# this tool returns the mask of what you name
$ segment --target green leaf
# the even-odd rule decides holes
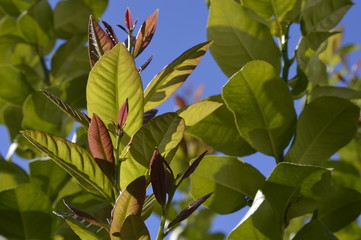
[[[312,240],[337,240],[338,238],[333,235],[320,221],[316,219],[312,219],[310,222],[303,226],[301,230],[297,233],[293,239],[294,240],[305,240],[303,239]]]
[[[331,96],[340,98],[349,99],[360,99],[361,97],[361,91],[359,90],[354,89],[345,87],[325,86],[315,86],[310,93],[310,99],[314,100],[315,99],[319,97],[327,96]]]
[[[203,141],[208,145],[213,148],[217,151],[227,154],[235,156],[243,156],[250,155],[256,151],[242,138],[238,132],[232,112],[226,107],[220,95],[216,95],[205,99],[208,100],[224,104],[198,123],[187,130],[186,133],[188,133],[199,138]]]
[[[4,160],[1,156],[0,159],[0,191],[13,188],[20,184],[29,182],[29,178],[27,174],[22,168],[15,164],[9,161]]]
[[[123,129],[128,136],[133,136],[138,129],[142,126],[143,114],[143,88],[140,76],[135,66],[133,58],[121,42],[103,56],[92,69],[89,75],[87,90],[87,104],[88,114],[91,116],[94,112],[102,119],[107,126],[111,124],[111,120],[116,121],[120,108],[127,98],[128,99],[129,105],[129,114],[127,119],[128,125]]]
[[[353,4],[350,0],[345,0],[341,1],[337,0],[321,0],[315,4],[303,10],[302,15],[301,28],[304,36],[312,32],[320,32],[327,31],[331,29],[337,25],[344,15]]]
[[[212,196],[203,205],[218,213],[225,214],[233,212],[243,207],[248,203],[245,197],[253,199],[257,191],[262,185],[264,181],[263,175],[256,169],[250,165],[234,157],[224,156],[214,156],[206,155],[197,168],[191,176],[191,191],[194,198],[199,198],[211,192],[213,192]]]
[[[54,160],[57,164],[63,168],[71,175],[89,192],[102,196],[112,202],[113,200],[112,186],[107,177],[103,174],[90,153],[76,144],[59,137],[54,136],[48,133],[37,131],[26,130],[21,132],[24,136],[27,139],[43,153]]]
[[[47,196],[37,187],[31,184],[23,184],[13,189],[0,192],[0,235],[1,235],[9,239],[50,239],[53,220],[51,213],[51,205]]]
[[[63,137],[68,136],[73,126],[73,122],[58,108],[41,93],[42,92],[35,92],[27,98],[23,105],[23,114],[22,127],[25,129],[41,129],[44,131],[52,133]]]
[[[207,29],[208,31],[208,39],[214,41],[211,52],[216,61],[226,75],[230,77],[247,63],[253,60],[263,60],[268,62],[274,66],[277,70],[280,68],[280,51],[275,43],[269,30],[266,26],[249,17],[242,6],[233,0],[213,0],[210,9]]]
[[[301,114],[297,124],[296,139],[286,155],[284,160],[291,162],[307,164],[316,164],[326,160],[330,157],[351,140],[356,132],[359,115],[359,108],[347,100],[334,97],[320,97],[307,105]]]
[[[182,139],[185,126],[183,118],[178,117],[177,113],[167,113],[156,117],[152,119],[139,130],[134,136],[130,149],[130,153],[133,159],[134,159],[148,169],[149,163],[155,148],[158,148],[159,151],[168,163],[172,159],[179,144]]]
[[[187,127],[193,126],[194,125],[201,121],[223,105],[222,103],[209,101],[201,101],[199,102],[198,102],[178,110],[177,112],[179,116],[183,118]]]
[[[230,79],[222,89],[222,95],[228,108],[232,111],[235,117],[238,130],[242,137],[253,147],[257,150],[265,154],[273,156],[277,159],[283,154],[283,150],[288,144],[293,134],[296,120],[296,114],[294,109],[292,96],[285,82],[280,78],[273,67],[268,63],[261,61],[252,61],[245,66]]]
[[[132,215],[127,216],[125,220],[124,221],[120,234],[120,239],[125,240],[150,240],[150,236],[148,230],[141,217],[132,214]]]
[[[27,96],[33,92],[32,88],[26,80],[26,78],[21,71],[10,65],[0,65],[0,98],[6,101],[14,104],[20,106],[23,104]]]
[[[171,96],[184,82],[187,78],[193,71],[196,67],[210,46],[211,46],[212,42],[204,42],[193,47],[188,50],[181,55],[171,63],[166,66],[163,70],[154,77],[147,87],[144,93],[144,100],[145,104],[144,109],[146,111],[154,108],[158,106]]]
[[[124,227],[125,234],[132,232],[131,230],[132,226],[131,222],[127,223],[128,225],[124,226],[127,217],[131,215],[135,215],[140,218],[143,206],[145,200],[146,188],[146,184],[145,177],[143,176],[138,178],[128,185],[124,191],[120,194],[114,206],[112,213],[112,220],[110,228],[110,236],[112,240],[117,239],[124,239],[120,235],[121,235]]]

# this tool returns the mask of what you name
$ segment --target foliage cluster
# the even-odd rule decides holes
[[[353,3],[348,0],[271,0],[259,1],[209,0],[208,41],[190,48],[159,72],[144,90],[141,75],[153,57],[137,68],[135,60],[149,44],[156,30],[158,10],[146,19],[135,33],[136,24],[129,9],[124,14],[124,26],[118,25],[128,36],[122,44],[110,24],[102,20],[103,28],[97,20],[108,4],[106,0],[67,0],[59,2],[53,10],[45,0],[8,0],[1,4],[0,39],[0,91],[1,123],[7,126],[12,142],[11,151],[31,160],[28,173],[11,161],[11,154],[0,160],[0,234],[9,239],[74,239],[76,235],[82,239],[151,239],[144,221],[154,212],[161,217],[157,239],[163,239],[176,227],[178,239],[223,239],[225,234],[208,232],[214,213],[229,214],[250,205],[248,212],[226,239],[358,239],[361,230],[355,221],[361,212],[361,179],[359,122],[361,93],[359,89],[358,64],[351,68],[347,62],[347,54],[355,50],[357,45],[341,46],[342,33],[333,30]],[[156,108],[170,97],[181,86],[196,67],[208,48],[221,69],[230,78],[219,94],[189,105],[178,96],[179,111],[157,115]],[[265,177],[254,167],[239,158],[258,152],[273,157],[276,165],[269,177]],[[288,45],[290,26],[300,25],[301,38],[292,55]],[[72,141],[65,139],[73,128],[73,119],[80,124]],[[297,115],[294,102],[301,98],[304,103]],[[173,200],[176,190],[183,192],[183,198],[177,202]],[[44,59],[55,50],[49,66]],[[289,77],[293,64],[296,70],[293,77]],[[62,44],[53,50],[58,39],[62,39]],[[208,208],[194,212],[202,204]],[[223,154],[213,156],[214,150]],[[146,190],[151,184],[153,192]],[[86,114],[78,109],[87,109]]]

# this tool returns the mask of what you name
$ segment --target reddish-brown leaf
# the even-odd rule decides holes
[[[158,13],[157,9],[153,14],[146,19],[139,30],[136,39],[135,43],[134,48],[133,56],[136,57],[140,54],[141,54],[144,49],[148,46],[155,32],[157,24]]]
[[[158,202],[163,206],[165,205],[166,201],[166,195],[169,189],[169,183],[165,183],[168,178],[166,176],[166,172],[164,168],[164,161],[165,161],[158,151],[158,149],[157,148],[154,152],[150,162],[150,177],[153,190],[153,192]]]
[[[93,18],[94,17],[90,16],[88,30],[88,50],[90,62],[91,66],[95,66],[94,65],[102,55],[112,49],[115,45],[113,41]]]
[[[107,34],[112,41],[113,41],[114,45],[118,43],[119,41],[112,27],[106,22],[102,20],[101,21],[103,24]]]
[[[119,112],[118,115],[118,126],[122,128],[124,128],[124,126],[125,126],[129,111],[129,107],[128,100],[127,98],[126,100],[121,107]]]
[[[145,112],[144,111],[143,118],[143,124],[147,123],[147,122],[153,118],[154,118],[158,111],[157,109],[153,109],[149,110]]]
[[[83,220],[92,224],[103,228],[107,228],[106,225],[105,225],[97,220],[95,217],[85,212],[75,208],[75,207],[68,203],[64,200],[63,201],[63,202],[68,209],[73,212],[76,216],[82,220]]]
[[[149,65],[153,58],[153,55],[151,55],[147,60],[138,70],[139,74],[140,73],[144,70],[145,70],[148,65]]]
[[[182,181],[191,175],[196,169],[199,164],[206,154],[207,154],[208,150],[207,150],[204,152],[194,161],[193,162],[186,171],[182,177],[181,181]]]
[[[167,234],[171,228],[175,226],[178,223],[186,219],[202,204],[213,194],[211,193],[199,198],[189,205],[183,210],[168,224],[167,230],[165,234]]]
[[[134,28],[133,27],[132,15],[129,8],[127,8],[127,9],[124,16],[125,24],[126,26],[129,30]]]
[[[112,181],[114,180],[115,169],[114,165],[115,165],[114,161],[113,148],[111,138],[107,129],[105,125],[101,119],[94,113],[88,131],[88,140],[90,151],[94,158],[95,158],[98,165],[102,170],[105,175]]]

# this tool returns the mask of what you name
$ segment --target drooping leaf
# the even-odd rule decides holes
[[[146,226],[141,218],[137,215],[131,214],[126,217],[122,226],[120,234],[120,239],[125,240],[150,240],[150,237],[149,232]]]
[[[340,98],[349,99],[360,99],[361,97],[361,91],[354,89],[345,87],[325,86],[318,86],[314,88],[311,90],[310,95],[311,100],[313,100],[319,97],[328,96],[332,96]]]
[[[26,172],[19,166],[9,161],[4,160],[1,156],[0,159],[0,191],[13,188],[20,184],[29,182],[29,178]]]
[[[246,163],[234,157],[224,156],[216,156],[206,155],[197,168],[191,176],[191,191],[194,198],[199,198],[209,193],[214,192],[210,198],[204,205],[216,212],[222,214],[230,213],[240,209],[246,205],[246,197],[253,200],[257,191],[262,185],[264,181],[264,177],[257,169]]]
[[[167,232],[173,227],[177,224],[186,219],[195,211],[196,211],[198,207],[202,205],[212,194],[213,193],[210,193],[196,200],[189,205],[188,205],[186,209],[182,210],[177,217],[176,217],[168,224],[167,229],[168,227]]]
[[[25,76],[19,70],[14,67],[10,65],[0,65],[0,97],[1,99],[19,106],[21,106],[25,100],[28,95],[33,91],[31,86],[26,80]]]
[[[149,162],[152,156],[154,149],[157,147],[160,153],[163,155],[168,163],[174,155],[175,151],[179,144],[183,136],[185,125],[183,119],[179,117],[174,113],[167,113],[156,117],[152,119],[146,124],[134,135],[130,149],[130,153],[134,159],[145,167],[149,167]]]
[[[153,191],[155,197],[163,208],[166,203],[166,195],[168,191],[167,186],[166,169],[165,171],[164,164],[165,160],[160,154],[157,148],[154,152],[150,162],[149,171],[150,169],[150,179]]]
[[[247,63],[253,60],[263,60],[273,65],[277,72],[280,67],[280,52],[272,37],[271,33],[267,27],[248,16],[241,4],[237,3],[233,0],[214,0],[211,5],[210,10],[207,29],[208,33],[208,39],[214,41],[211,51],[212,55],[225,74],[230,77]]]
[[[158,13],[159,10],[156,10],[153,14],[146,19],[139,30],[137,34],[134,46],[133,55],[135,57],[142,53],[142,52],[149,44],[155,32],[157,23]]]
[[[51,205],[47,196],[43,193],[41,189],[31,184],[22,184],[14,188],[0,192],[0,235],[1,235],[9,239],[50,239],[53,220],[51,213]]]
[[[105,175],[103,174],[90,153],[76,144],[59,137],[54,136],[48,133],[37,131],[26,130],[21,132],[27,140],[28,140],[42,152],[54,160],[57,164],[63,168],[78,181],[80,185],[90,192],[102,196],[112,202],[113,196],[111,183]]]
[[[339,1],[337,0],[321,0],[309,7],[307,7],[303,10],[302,15],[301,28],[304,36],[306,35],[314,31],[314,32],[319,31],[317,32],[327,31],[331,29],[337,25],[344,15],[353,4],[350,0]]]
[[[112,218],[110,230],[110,239],[120,239],[121,232],[124,224],[127,217],[131,215],[135,215],[140,217],[145,199],[146,188],[146,184],[145,177],[143,176],[138,178],[128,185],[124,190],[119,196],[113,208],[112,213]]]
[[[356,131],[359,114],[359,108],[347,100],[334,97],[321,97],[316,99],[305,107],[298,120],[296,136],[295,140],[285,157],[286,161],[297,163],[310,164],[316,164],[326,160],[331,156],[339,149],[350,141],[354,135]]]
[[[128,136],[132,136],[142,126],[143,114],[143,88],[140,76],[135,66],[133,58],[123,44],[118,44],[103,56],[92,69],[90,73],[87,88],[87,104],[88,114],[92,115],[94,113],[98,114],[107,127],[113,121],[117,120],[119,110],[126,99],[128,99],[130,112],[127,119],[128,125],[123,129]]]
[[[58,107],[65,113],[76,121],[80,123],[84,128],[88,129],[90,121],[90,118],[84,113],[73,107],[69,104],[59,98],[53,94],[45,90],[41,90],[42,93],[48,98]]]
[[[89,59],[92,67],[97,62],[99,58],[112,49],[115,45],[114,41],[111,38],[101,27],[96,20],[95,20],[91,15],[89,19],[88,30],[88,49]]]
[[[88,130],[88,140],[90,151],[96,162],[104,174],[113,182],[115,181],[115,164],[113,150],[113,145],[108,131],[102,120],[94,113]]]
[[[235,124],[234,117],[232,113],[225,105],[220,95],[215,96],[205,99],[214,102],[222,103],[222,106],[221,106],[198,123],[185,131],[194,136],[199,138],[211,147],[220,152],[234,156],[244,156],[249,155],[255,152],[255,151],[240,135]]]
[[[282,155],[284,149],[288,144],[292,136],[295,127],[296,117],[292,96],[285,82],[280,78],[273,67],[269,64],[263,61],[252,61],[245,66],[231,78],[222,90],[222,96],[227,106],[233,113],[235,117],[237,127],[240,134],[249,144],[257,150],[265,154],[273,156],[277,159]]]
[[[192,126],[196,124],[205,118],[221,106],[222,106],[222,103],[209,101],[202,101],[195,103],[184,108],[180,109],[177,111],[178,115],[184,119],[185,121],[186,126]]]
[[[212,42],[206,42],[197,45],[189,49],[168,65],[159,73],[154,77],[145,90],[144,95],[144,101],[145,103],[144,110],[149,110],[158,106],[171,96],[184,82],[187,78],[193,71],[196,67],[206,52],[209,47],[211,46]]]

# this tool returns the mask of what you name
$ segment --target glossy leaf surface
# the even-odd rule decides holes
[[[295,127],[296,115],[291,94],[286,84],[278,76],[275,69],[268,63],[261,61],[253,61],[249,63],[233,76],[222,89],[222,95],[228,108],[233,112],[240,135],[253,147],[257,150],[265,154],[273,156],[277,159],[282,154],[284,149],[288,144],[292,136]]]

